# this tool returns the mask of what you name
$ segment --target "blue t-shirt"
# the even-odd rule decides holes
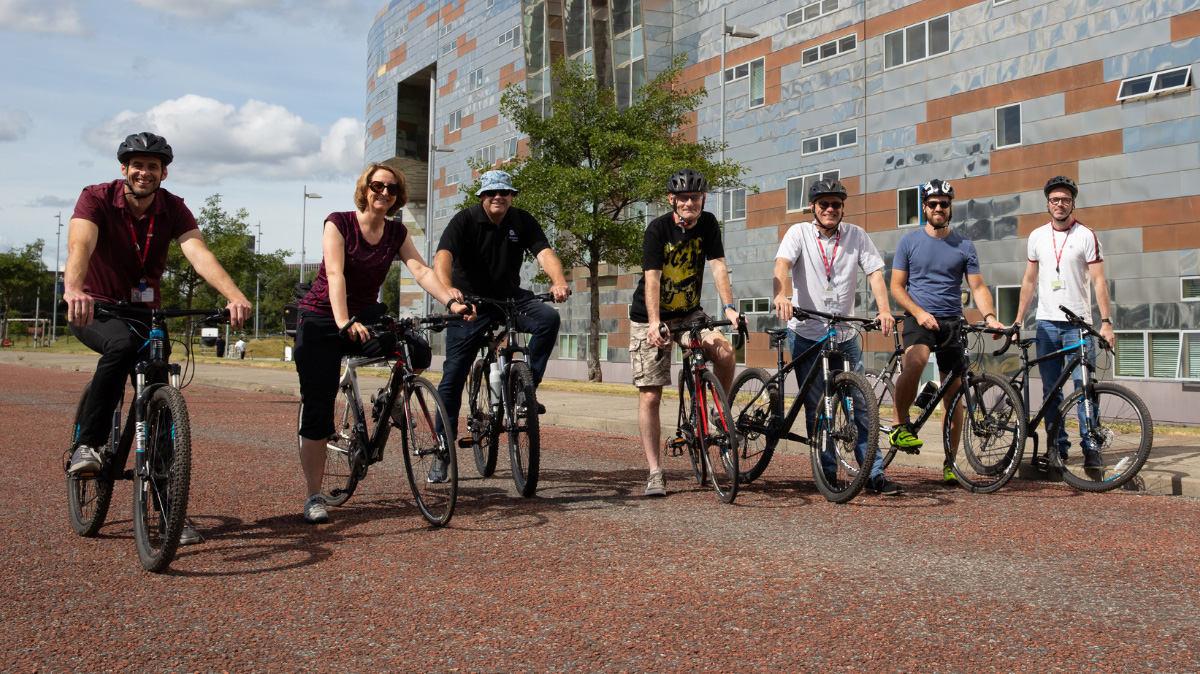
[[[944,239],[932,237],[922,228],[904,235],[898,244],[893,261],[893,269],[908,272],[907,292],[915,303],[933,316],[962,316],[961,291],[964,274],[981,274],[976,250],[972,241],[953,231]]]

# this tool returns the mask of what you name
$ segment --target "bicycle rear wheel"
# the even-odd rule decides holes
[[[827,500],[837,503],[847,503],[860,493],[868,478],[876,455],[878,443],[878,409],[866,380],[859,373],[842,371],[834,376],[827,394],[833,409],[827,408],[824,397],[818,407],[816,427],[810,453],[813,476],[818,489]],[[858,455],[859,437],[866,433],[866,446],[860,459]]]
[[[145,418],[145,454],[135,470],[133,516],[135,542],[142,567],[153,572],[163,571],[174,558],[185,521],[189,495],[191,462],[190,425],[184,400],[179,390],[161,385],[153,391],[147,403]]]
[[[878,416],[882,419],[890,419],[894,409],[894,384],[892,380],[879,370],[868,368],[863,374],[878,403]],[[897,450],[889,441],[886,447],[880,447],[879,451],[883,453],[882,468],[886,469],[890,464],[895,456]]]
[[[469,416],[467,422],[467,429],[470,434],[477,471],[483,477],[489,477],[494,473],[498,453],[499,429],[492,416],[493,402],[488,377],[488,370],[486,361],[481,358],[476,360],[471,369],[468,388],[469,400]]]
[[[79,536],[92,537],[96,535],[104,523],[110,505],[114,482],[109,473],[110,466],[104,465],[99,473],[91,476],[81,476],[68,474],[68,508],[71,527]],[[90,381],[84,388],[79,398],[71,431],[69,461],[70,455],[78,445],[78,440],[83,417],[83,411],[89,396],[91,385]],[[119,398],[113,414],[112,427],[118,428],[123,402],[123,396]],[[112,459],[108,454],[108,450],[112,445],[111,431],[103,446],[97,448],[105,458],[105,463]]]
[[[715,375],[710,371],[704,371],[701,377],[701,389],[696,398],[698,411],[696,415],[698,424],[697,439],[713,486],[719,499],[726,503],[732,503],[738,492],[738,456],[736,438],[731,422],[732,418],[725,393]]]
[[[512,424],[508,429],[509,450],[513,481],[517,491],[524,497],[531,497],[536,493],[540,460],[540,436],[538,407],[532,372],[529,366],[521,360],[511,363],[507,381],[508,389],[508,399],[512,409]]]
[[[1023,452],[1026,434],[1025,412],[1019,397],[1005,379],[987,373],[971,377],[969,392],[960,389],[954,396],[950,409],[954,410],[966,400],[962,417],[961,446],[953,462],[953,471],[960,484],[970,491],[978,493],[992,493],[1003,487],[1017,472]],[[948,414],[943,424],[943,440],[948,449],[951,445],[950,418]]]
[[[732,386],[730,398],[730,409],[739,449],[739,481],[743,484],[751,483],[763,474],[770,462],[778,442],[777,430],[774,426],[779,422],[772,416],[779,407],[779,387],[773,383],[768,383],[770,378],[767,372],[760,368],[748,368],[738,375]]]
[[[456,447],[454,443],[436,433],[436,420],[439,413],[444,420],[449,417],[434,385],[422,377],[416,377],[410,382],[407,397],[404,403],[407,420],[400,424],[392,423],[401,429],[401,448],[409,484],[415,501],[423,517],[432,524],[440,527],[448,523],[453,514],[456,501],[458,476]]]
[[[353,454],[355,427],[355,421],[352,407],[349,403],[350,389],[347,387],[339,391],[334,400],[334,432],[325,440],[326,458],[322,480],[321,494],[328,506],[341,506],[353,495],[361,476],[354,467]],[[298,427],[303,415],[303,401],[298,412]],[[297,435],[298,443],[302,442],[301,436]]]
[[[1147,460],[1153,443],[1153,429],[1151,417],[1143,401],[1134,393],[1125,387],[1114,383],[1103,382],[1094,384],[1095,394],[1089,405],[1085,404],[1084,389],[1077,390],[1065,399],[1059,409],[1059,418],[1065,423],[1069,435],[1079,440],[1077,446],[1083,448],[1070,453],[1061,470],[1064,481],[1078,489],[1090,492],[1103,492],[1123,486],[1136,476]]]

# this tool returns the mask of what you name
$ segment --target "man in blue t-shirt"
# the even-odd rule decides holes
[[[913,451],[924,445],[909,428],[908,411],[916,397],[917,387],[932,349],[938,351],[938,369],[943,380],[962,364],[962,354],[956,344],[943,350],[935,348],[945,343],[949,323],[962,316],[961,286],[965,275],[973,296],[989,327],[1003,329],[995,314],[992,299],[981,273],[976,248],[970,240],[949,228],[954,191],[950,183],[935,178],[921,187],[920,191],[926,222],[925,226],[902,237],[895,252],[891,281],[891,296],[906,312],[903,328],[903,342],[906,348],[902,371],[895,384],[894,426],[889,438],[891,443],[902,450]],[[951,417],[951,443],[942,468],[945,483],[956,483],[951,466],[961,431],[962,413],[957,409]],[[942,401],[947,411],[958,385],[953,382]]]

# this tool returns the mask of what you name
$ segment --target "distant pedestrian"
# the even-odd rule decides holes
[[[245,359],[245,352],[246,344],[243,338],[239,338],[234,347],[235,351],[235,355],[240,359]]]
[[[227,343],[224,337],[219,335],[216,340],[216,356],[219,358],[225,358],[226,347]]]

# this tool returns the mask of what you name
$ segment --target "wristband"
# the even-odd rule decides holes
[[[996,318],[996,316],[994,313],[988,312],[990,313],[985,314],[983,318],[986,320],[989,316]]]
[[[723,310],[728,309],[736,309],[735,305],[731,303],[727,304],[725,304],[722,308]]]
[[[457,303],[461,304],[460,300],[452,297],[445,305],[448,310],[452,310],[453,305]]]
[[[1107,323],[1111,325],[1113,321],[1109,318],[1102,318],[1100,323]]]

